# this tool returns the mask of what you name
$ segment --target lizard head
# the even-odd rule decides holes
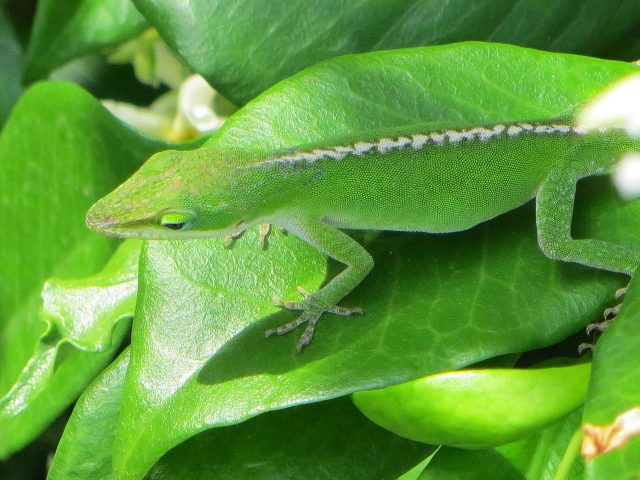
[[[203,149],[189,152],[165,151],[152,156],[136,173],[112,192],[94,204],[87,213],[86,222],[90,229],[110,236],[152,239],[185,239],[223,235],[240,231],[247,226],[233,196],[229,167],[224,168],[232,159],[220,159]]]

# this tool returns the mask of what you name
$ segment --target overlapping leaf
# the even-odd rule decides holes
[[[240,472],[250,472],[251,477],[257,479],[299,478],[330,479],[374,478],[395,478],[426,455],[431,447],[399,438],[376,427],[361,416],[346,398],[303,408],[292,409],[270,414],[239,426],[206,432],[193,438],[166,455],[149,473],[150,479],[237,479]],[[82,480],[92,478],[108,479],[114,477],[111,468],[111,448],[123,396],[125,374],[129,359],[126,352],[107,369],[86,391],[78,402],[59,447],[48,478],[52,480]]]
[[[148,28],[148,24],[136,9],[130,0],[68,0],[61,2],[54,0],[43,0],[38,2],[38,8],[27,54],[24,77],[28,82],[46,77],[52,70],[77,57],[90,54],[128,39]]]
[[[474,451],[468,451],[442,447],[420,476],[418,480],[472,480],[488,478],[499,480],[534,480],[563,478],[563,480],[578,480],[582,478],[583,467],[579,461],[568,467],[568,474],[564,477],[556,477],[557,470],[563,460],[565,452],[572,441],[572,437],[580,422],[581,408],[559,420],[538,434],[521,441],[513,443],[494,449]]]
[[[403,437],[432,444],[474,449],[494,447],[518,440],[534,433],[582,405],[586,392],[590,371],[589,363],[567,366],[524,369],[469,369],[435,375],[377,390],[355,392],[352,397],[357,407],[375,423]]]
[[[21,93],[22,89],[21,84],[21,74],[22,54],[21,47],[16,38],[13,29],[4,13],[0,8],[0,51],[2,51],[2,55],[0,55],[0,89],[0,130]]]
[[[515,44],[557,51],[598,54],[613,41],[620,39],[640,21],[640,13],[634,0],[611,1],[595,0],[539,0],[535,2],[514,2],[510,0],[441,0],[422,2],[411,0],[316,0],[312,6],[305,0],[279,2],[220,0],[191,0],[186,9],[182,1],[133,0],[138,7],[175,51],[185,59],[192,69],[206,78],[219,90],[238,104],[244,104],[275,83],[318,61],[344,54],[438,44],[468,40],[482,40]]]
[[[111,335],[111,324],[107,337],[93,344],[93,350],[107,349],[99,354],[82,352],[66,344],[73,332],[65,331],[63,323],[48,326],[43,320],[40,292],[46,279],[52,276],[67,278],[82,278],[99,270],[115,249],[115,242],[89,232],[84,224],[84,215],[89,205],[121,181],[153,152],[167,147],[166,143],[142,137],[118,121],[93,98],[77,86],[60,83],[46,83],[35,86],[24,95],[6,125],[0,138],[0,208],[4,213],[5,228],[0,229],[0,262],[3,266],[0,275],[0,394],[2,398],[0,457],[4,457],[28,443],[71,402],[110,359],[126,331],[126,325],[122,325]],[[50,299],[65,291],[61,282],[50,288]],[[56,372],[51,371],[57,358]],[[90,349],[90,342],[82,347]]]
[[[633,422],[626,425],[627,435],[622,427],[616,433],[612,425],[618,418],[626,412],[637,410],[640,419],[640,366],[638,362],[638,332],[640,328],[640,284],[636,276],[625,297],[622,311],[597,344],[594,354],[594,369],[584,414],[584,422],[598,429],[611,429],[611,434],[604,438],[598,440],[602,447],[612,451],[602,452],[589,462],[589,478],[595,480],[606,479],[635,478],[640,472],[640,421],[635,420],[635,431],[632,426]],[[615,438],[626,439],[614,448],[613,442]]]

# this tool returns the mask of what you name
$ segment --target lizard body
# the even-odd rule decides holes
[[[93,206],[86,216],[89,227],[113,236],[159,239],[194,238],[235,234],[255,224],[272,223],[294,233],[329,256],[348,266],[319,291],[310,294],[301,302],[285,302],[287,308],[303,310],[301,317],[266,334],[284,334],[306,323],[307,327],[298,344],[299,351],[311,341],[316,323],[324,312],[347,315],[359,310],[335,306],[369,273],[374,263],[367,251],[340,229],[365,229],[444,233],[468,229],[536,198],[538,237],[542,251],[550,257],[631,275],[640,262],[640,252],[598,240],[572,240],[570,232],[576,182],[583,177],[610,172],[620,154],[640,148],[640,144],[618,130],[589,133],[567,124],[551,121],[511,123],[429,132],[416,127],[392,129],[274,153],[249,150],[205,147],[189,152],[166,151],[155,155],[121,186]]]

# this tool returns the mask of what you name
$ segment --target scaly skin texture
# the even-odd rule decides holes
[[[571,240],[570,230],[576,183],[580,178],[608,172],[622,153],[640,148],[621,131],[589,133],[555,122],[505,124],[437,132],[422,132],[416,127],[394,130],[276,153],[206,147],[189,152],[166,151],[153,156],[136,174],[89,210],[86,223],[93,229],[112,236],[160,239],[182,239],[235,234],[255,224],[272,223],[291,231],[327,255],[345,264],[346,268],[321,289],[306,296],[302,302],[284,302],[283,307],[304,311],[299,318],[266,334],[285,334],[306,323],[298,345],[299,351],[311,342],[316,323],[324,311],[345,316],[359,311],[335,306],[369,273],[374,263],[367,251],[339,229],[368,229],[443,233],[464,230],[513,209],[535,197],[537,202],[537,224],[540,247],[549,257],[631,275],[640,263],[640,252],[622,246],[595,240]]]

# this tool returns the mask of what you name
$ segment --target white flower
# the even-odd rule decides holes
[[[181,115],[188,123],[191,126],[201,133],[210,133],[218,129],[223,124],[225,119],[217,115],[213,108],[214,97],[216,93],[202,77],[198,75],[192,75],[181,84],[178,95],[178,115]]]
[[[627,77],[617,82],[603,93],[594,98],[578,115],[576,119],[577,125],[587,131],[617,128],[625,130],[629,136],[640,137],[640,72]],[[640,197],[640,152],[630,152],[623,156],[616,165],[612,176],[612,180],[621,197],[627,200],[632,200]]]
[[[593,99],[577,116],[577,126],[589,130],[600,130],[610,128],[620,128],[626,130],[629,136],[640,137],[640,73],[631,75],[616,83],[610,88]]]
[[[621,197],[627,200],[632,200],[640,197],[640,153],[636,152],[632,152],[624,155],[617,164],[612,175],[612,180]]]

